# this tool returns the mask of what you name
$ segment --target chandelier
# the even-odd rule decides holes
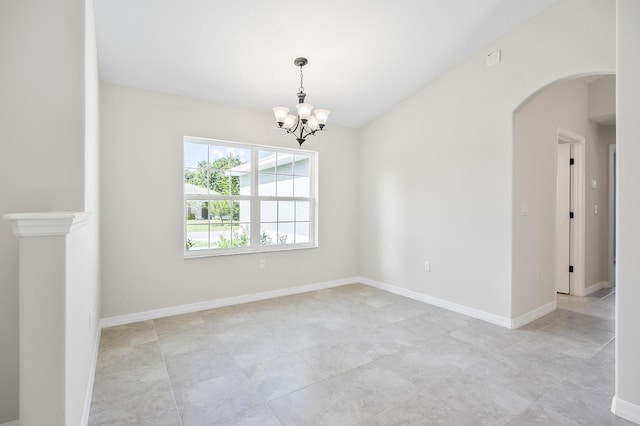
[[[300,86],[297,94],[298,98],[298,104],[296,104],[297,115],[289,114],[289,109],[285,107],[274,107],[273,110],[278,126],[286,131],[286,134],[293,134],[301,147],[308,136],[313,135],[318,131],[323,131],[330,111],[323,109],[317,109],[313,112],[313,105],[305,102],[306,93],[304,93],[303,80],[303,68],[309,61],[303,57],[299,57],[294,60],[294,64],[300,68]]]

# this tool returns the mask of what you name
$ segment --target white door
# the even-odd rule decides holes
[[[556,288],[558,293],[570,294],[570,274],[569,270],[570,260],[570,222],[571,200],[571,168],[570,164],[571,152],[571,144],[567,143],[559,143],[557,147],[557,179],[556,202],[556,243],[557,251],[556,274]]]

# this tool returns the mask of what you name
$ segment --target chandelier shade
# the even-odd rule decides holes
[[[284,122],[286,117],[287,117],[289,110],[288,108],[284,107],[275,107],[272,109],[273,111],[277,122]]]
[[[330,111],[325,109],[321,109],[313,110],[314,106],[305,102],[306,95],[303,85],[303,68],[308,62],[307,58],[302,57],[294,59],[294,65],[300,67],[300,86],[297,94],[298,100],[296,107],[297,115],[289,114],[289,108],[283,107],[276,107],[272,108],[278,127],[285,130],[286,134],[292,134],[296,139],[301,147],[307,137],[313,135],[319,131],[323,131],[327,121]]]

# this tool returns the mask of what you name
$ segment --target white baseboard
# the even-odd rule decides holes
[[[584,294],[581,296],[587,296],[603,288],[610,288],[609,283],[608,281],[602,281],[597,283],[596,283],[587,287],[584,290]]]
[[[88,424],[91,406],[95,378],[95,374],[97,363],[99,349],[99,345],[101,336],[101,329],[99,326],[96,335],[96,339],[94,345],[92,361],[89,380],[87,386],[84,405],[82,418],[81,422],[81,426],[85,426]]]
[[[430,296],[417,292],[385,283],[380,282],[363,277],[359,277],[359,282],[406,297],[433,305],[494,324],[508,328],[512,328],[512,321],[511,319],[459,304]]]
[[[2,424],[0,426],[18,426],[20,425],[19,420],[15,420],[10,422]]]
[[[620,399],[616,396],[614,396],[612,401],[611,410],[615,415],[640,425],[640,406]]]
[[[104,328],[181,314],[189,313],[226,306],[251,302],[319,290],[350,284],[358,283],[359,277],[352,277],[343,279],[306,285],[233,297],[170,307],[111,317],[104,318],[100,320],[100,327]]]
[[[516,318],[511,320],[511,328],[515,329],[520,327],[541,317],[553,311],[557,308],[557,301],[552,302],[547,304],[539,307],[531,311]]]

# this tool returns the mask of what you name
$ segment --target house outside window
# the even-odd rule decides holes
[[[317,227],[317,153],[310,151],[253,145],[191,137],[184,137],[184,213],[185,257],[195,257],[317,247],[316,231]]]

